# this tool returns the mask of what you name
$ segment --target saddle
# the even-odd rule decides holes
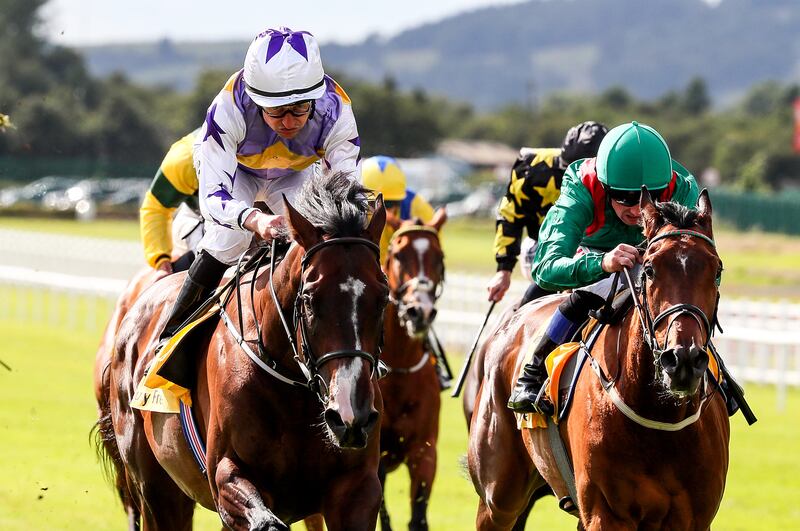
[[[181,401],[187,406],[191,406],[191,389],[195,384],[194,379],[178,375],[194,375],[194,365],[197,361],[194,352],[213,331],[216,326],[220,311],[238,288],[241,275],[260,266],[269,255],[267,247],[259,247],[250,250],[241,258],[228,281],[214,292],[189,318],[173,336],[169,338],[150,362],[131,402],[131,406],[137,409],[167,413],[179,413]],[[276,250],[276,260],[282,259],[288,246]]]

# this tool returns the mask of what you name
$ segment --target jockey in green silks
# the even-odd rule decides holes
[[[640,220],[639,200],[642,186],[646,186],[653,198],[662,201],[672,201],[690,208],[695,207],[699,194],[697,183],[691,173],[671,157],[667,143],[654,128],[633,121],[613,128],[602,140],[596,157],[578,160],[569,165],[563,179],[560,197],[547,214],[541,227],[532,272],[533,279],[542,289],[554,291],[574,290],[554,313],[543,336],[536,346],[530,362],[524,366],[508,403],[514,411],[552,413],[552,405],[540,396],[547,375],[544,360],[553,349],[571,338],[593,310],[600,309],[612,287],[612,274],[627,268],[637,268],[642,259],[636,247],[644,241]]]

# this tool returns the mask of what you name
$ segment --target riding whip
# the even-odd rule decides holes
[[[451,397],[455,398],[459,396],[469,370],[473,356],[478,344],[481,335],[496,304],[496,301],[493,301],[476,336],[468,355],[465,360],[456,385]]]

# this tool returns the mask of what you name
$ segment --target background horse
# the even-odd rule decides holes
[[[708,529],[722,499],[728,463],[729,422],[724,402],[713,381],[705,379],[709,360],[706,351],[718,299],[717,279],[722,265],[712,242],[711,203],[705,191],[700,196],[696,212],[673,204],[654,205],[645,191],[641,201],[645,234],[649,244],[643,258],[643,288],[638,297],[647,302],[641,314],[630,310],[620,323],[604,328],[590,353],[600,374],[608,379],[606,390],[588,364],[579,377],[570,414],[558,427],[574,472],[580,526],[586,529]],[[569,493],[558,469],[544,429],[517,430],[514,415],[505,405],[531,341],[561,300],[548,298],[528,305],[511,315],[492,338],[484,359],[484,376],[472,418],[468,455],[469,471],[480,498],[476,526],[480,530],[510,529],[525,508],[530,495],[547,481],[560,499]],[[612,391],[638,416],[638,422],[627,417],[611,399]]]
[[[197,345],[197,382],[192,393],[194,414],[207,447],[207,476],[200,471],[183,436],[177,415],[132,410],[128,404],[148,362],[166,316],[164,311],[181,285],[181,275],[171,275],[142,294],[120,324],[112,360],[107,408],[99,422],[100,433],[113,435],[103,442],[117,470],[122,470],[128,492],[141,514],[144,529],[190,529],[194,502],[219,513],[224,524],[233,529],[287,529],[285,524],[319,512],[323,514],[330,530],[374,528],[380,501],[378,437],[373,428],[379,423],[382,400],[373,372],[388,289],[376,257],[385,212],[380,202],[368,224],[364,189],[339,175],[310,181],[296,199],[302,214],[286,203],[287,221],[295,242],[274,272],[277,306],[270,297],[268,268],[242,276],[240,297],[232,297],[224,309],[229,316],[242,315],[244,344],[258,350],[259,365],[249,358],[223,323]],[[280,316],[291,318],[295,310],[295,329],[288,335]],[[287,385],[261,369],[262,363],[296,385]],[[300,344],[296,359],[291,346]]]
[[[386,475],[405,462],[408,468],[411,482],[410,491],[412,514],[408,529],[427,530],[427,507],[435,475],[440,403],[440,391],[439,382],[426,338],[436,313],[435,303],[441,290],[444,277],[444,257],[438,234],[446,219],[446,212],[440,208],[428,224],[421,224],[418,219],[401,222],[392,216],[386,221],[396,229],[392,238],[384,267],[391,295],[385,318],[385,342],[382,357],[390,370],[387,376],[380,381],[382,395],[390,398],[385,402],[381,430],[381,453],[380,474],[381,482],[385,487]],[[382,500],[380,515],[382,531],[391,530],[389,515]]]

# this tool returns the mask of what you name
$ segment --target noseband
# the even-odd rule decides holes
[[[702,348],[706,351],[713,332],[713,328],[716,323],[717,308],[719,299],[719,290],[717,294],[717,300],[711,321],[698,306],[686,303],[672,305],[653,318],[648,300],[646,286],[647,276],[643,267],[640,279],[641,303],[638,297],[634,295],[634,301],[642,326],[644,341],[651,350],[654,356],[656,365],[661,367],[661,356],[667,349],[667,339],[669,330],[677,318],[683,315],[688,315],[695,319],[704,331],[705,335],[705,341]],[[707,236],[696,231],[682,229],[666,232],[657,236],[646,242],[646,253],[655,242],[674,236],[689,236],[703,239],[715,248],[715,242]],[[664,346],[659,345],[655,332],[659,325],[669,317],[675,315],[667,324],[667,333],[664,337]],[[636,293],[629,269],[624,269],[625,275],[632,293]]]
[[[410,289],[412,293],[426,293],[430,295],[434,303],[438,300],[443,291],[444,269],[444,264],[442,264],[442,282],[436,283],[428,278],[413,277],[403,283],[395,290],[390,290],[390,301],[398,307],[398,316],[402,319],[407,318],[408,309],[411,305],[403,302],[403,295]],[[393,234],[389,244],[389,250],[391,253],[392,245],[397,238],[403,235],[411,233],[425,233],[432,234],[436,241],[439,242],[439,237],[438,232],[435,228],[424,225],[410,225],[400,229]]]

